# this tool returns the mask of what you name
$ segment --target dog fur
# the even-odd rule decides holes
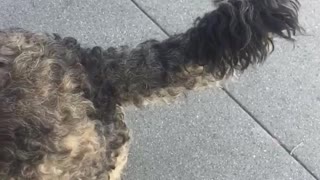
[[[21,29],[15,28],[0,31],[0,179],[20,180],[25,179],[61,180],[78,179],[98,180],[102,179],[117,180],[121,178],[121,173],[127,161],[129,137],[129,131],[124,121],[122,106],[129,103],[141,106],[145,101],[175,97],[185,90],[208,85],[228,78],[238,71],[242,72],[251,65],[264,62],[274,48],[273,35],[292,41],[296,32],[301,30],[298,20],[299,1],[294,0],[216,0],[217,9],[212,11],[197,19],[194,25],[184,33],[174,35],[163,41],[149,40],[132,49],[126,46],[109,48],[105,50],[100,47],[84,48],[72,37],[63,38],[56,34],[36,33]]]

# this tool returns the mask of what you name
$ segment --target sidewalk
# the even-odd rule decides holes
[[[300,21],[310,35],[297,37],[295,48],[290,43],[279,40],[275,43],[276,51],[261,68],[248,71],[236,82],[231,83],[225,90],[214,89],[198,92],[191,92],[184,97],[169,106],[157,105],[149,106],[140,111],[132,107],[128,108],[126,119],[133,135],[128,167],[125,173],[125,180],[198,180],[289,180],[312,180],[320,178],[320,55],[319,47],[320,39],[320,18],[317,12],[320,7],[320,0],[299,0],[302,4]],[[209,0],[138,0],[132,1],[126,0],[3,0],[0,3],[0,28],[16,26],[35,31],[57,32],[64,36],[74,36],[86,45],[101,45],[105,47],[126,44],[133,45],[150,38],[163,39],[172,34],[184,31],[189,27],[195,18],[213,9]]]

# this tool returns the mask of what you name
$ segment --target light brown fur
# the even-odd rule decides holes
[[[19,33],[15,32],[11,32],[7,33],[1,32],[0,36],[1,58],[5,58],[9,63],[11,78],[11,83],[0,93],[3,98],[10,97],[7,93],[11,93],[17,90],[22,98],[16,98],[14,111],[16,118],[21,118],[22,128],[31,122],[41,124],[48,127],[48,134],[39,138],[35,143],[41,143],[42,148],[36,149],[44,155],[35,165],[25,164],[21,167],[20,177],[11,177],[15,179],[37,179],[52,180],[63,179],[67,180],[72,179],[97,179],[98,170],[104,172],[99,177],[105,176],[107,180],[109,175],[111,180],[117,180],[127,158],[127,146],[120,147],[117,151],[107,152],[108,137],[98,133],[95,128],[99,122],[91,114],[97,113],[91,101],[85,98],[82,89],[87,86],[86,77],[84,70],[76,60],[70,58],[62,59],[59,58],[73,53],[62,49],[66,48],[53,41],[50,36],[43,34],[34,34],[26,32]],[[106,171],[108,163],[117,168],[113,170]],[[0,174],[7,174],[1,170],[0,169]],[[108,161],[108,154],[111,156]]]

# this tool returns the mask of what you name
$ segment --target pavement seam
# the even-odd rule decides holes
[[[266,133],[286,151],[289,156],[290,156],[301,166],[314,178],[317,180],[320,180],[320,178],[311,171],[296,155],[292,154],[291,155],[291,150],[274,135],[273,135],[269,129],[252,114],[241,102],[232,95],[229,91],[224,88],[221,89],[227,94],[227,96],[230,98],[247,114],[249,115],[249,117],[253,119]],[[169,37],[171,36],[165,28],[164,28],[150,15],[134,0],[131,0],[132,3],[148,18],[165,34]]]
[[[135,0],[131,0],[132,3],[146,16],[159,28],[160,28],[160,30],[164,33],[169,37],[170,37],[170,35],[158,22],[143,9]]]
[[[311,176],[317,180],[320,180],[320,178],[310,170],[309,169],[297,156],[291,153],[292,151],[274,135],[272,133],[269,129],[252,114],[245,106],[228,91],[224,88],[221,89],[237,104],[237,105],[254,120],[268,135],[284,149],[288,154],[290,156],[304,168]]]

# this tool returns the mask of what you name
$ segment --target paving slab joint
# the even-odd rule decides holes
[[[135,0],[131,0],[132,3],[146,16],[156,25],[159,29],[169,37],[170,35],[157,21],[142,8]]]
[[[221,89],[238,105],[238,106],[256,122],[267,134],[285,150],[288,154],[290,156],[308,172],[311,176],[317,180],[320,180],[320,178],[309,169],[297,156],[293,154],[295,148],[291,150],[283,143],[273,134],[272,134],[270,130],[252,114],[245,106],[232,95],[229,91],[224,88]],[[164,28],[150,15],[134,0],[131,0],[132,3],[146,16],[165,34],[169,37],[171,36],[165,28]]]
[[[274,135],[269,129],[252,114],[241,102],[232,95],[229,91],[224,88],[221,89],[238,105],[238,106],[254,120],[266,133],[276,142],[285,150],[288,154],[289,155],[297,162],[312,176],[317,180],[320,180],[320,178],[315,174],[293,153],[297,147],[296,147],[291,150]]]

